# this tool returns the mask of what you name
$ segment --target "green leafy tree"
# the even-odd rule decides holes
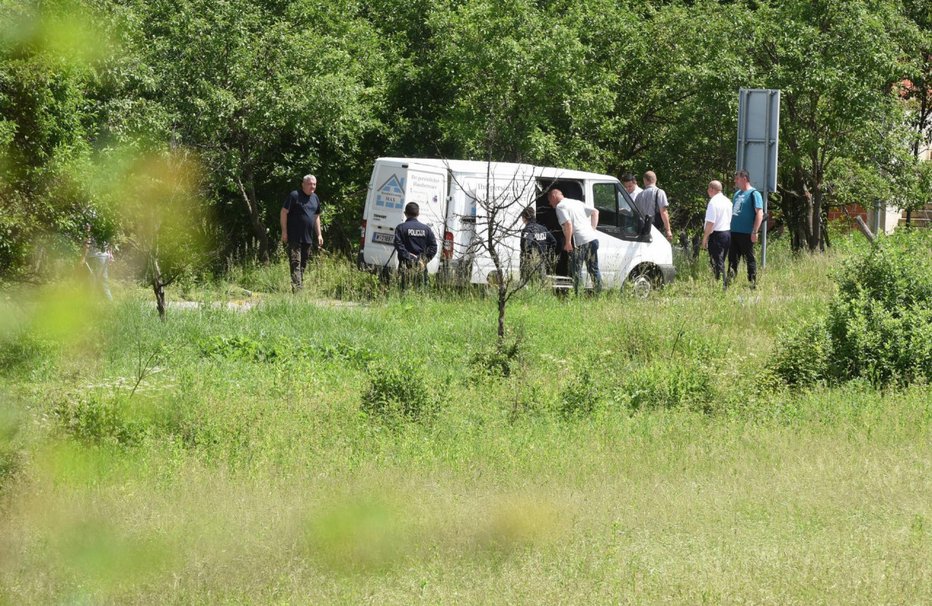
[[[748,48],[754,60],[756,85],[782,90],[779,192],[785,217],[792,228],[794,249],[818,250],[825,246],[824,213],[833,196],[828,180],[835,163],[845,158],[859,164],[861,173],[872,170],[887,179],[900,168],[893,159],[897,148],[902,146],[901,127],[905,119],[893,86],[902,74],[900,41],[908,25],[890,2],[837,2],[791,0],[763,5],[754,13],[755,30],[748,35]]]
[[[108,41],[93,24],[95,13],[78,5],[65,2],[35,3],[8,3],[0,6],[0,171],[0,275],[21,275],[42,271],[42,255],[38,254],[36,243],[50,234],[67,234],[77,239],[88,219],[87,202],[74,185],[74,176],[90,152],[89,142],[100,125],[93,94],[100,87],[96,69],[106,61],[109,52]],[[31,256],[34,261],[31,268],[26,267]]]
[[[357,168],[359,143],[377,124],[374,114],[379,83],[379,54],[366,23],[355,17],[356,4],[347,1],[324,5],[303,1],[264,4],[242,1],[216,3],[207,0],[157,1],[138,4],[140,23],[137,42],[154,73],[155,88],[139,92],[162,107],[172,134],[163,134],[197,151],[205,163],[222,216],[243,208],[261,259],[267,262],[272,245],[268,228],[276,223],[275,204],[280,202],[291,183],[320,166],[335,171],[343,162]]]

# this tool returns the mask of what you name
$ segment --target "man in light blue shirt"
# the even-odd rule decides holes
[[[763,202],[761,194],[750,184],[749,173],[745,170],[738,170],[735,175],[734,182],[738,190],[734,195],[730,230],[731,238],[728,257],[729,265],[729,276],[736,276],[740,259],[744,258],[747,266],[748,278],[752,288],[756,287],[756,261],[753,248],[758,239],[758,234],[763,218]]]

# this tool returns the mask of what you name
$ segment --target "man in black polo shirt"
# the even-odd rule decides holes
[[[311,249],[315,243],[319,250],[323,244],[323,240],[320,221],[321,204],[316,192],[317,178],[311,174],[303,178],[300,190],[292,191],[282,206],[280,217],[282,241],[288,248],[293,293],[303,288],[303,276]]]
[[[397,253],[402,282],[402,288],[405,288],[410,280],[419,285],[427,285],[427,265],[433,258],[438,251],[435,235],[429,226],[417,220],[419,213],[419,204],[410,201],[405,207],[404,213],[407,220],[396,227],[394,234],[394,246]]]

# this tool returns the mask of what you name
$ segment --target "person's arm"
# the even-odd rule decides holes
[[[573,252],[573,230],[572,223],[569,219],[562,224],[562,229],[564,236],[564,250],[567,252]]]
[[[665,235],[668,239],[672,239],[672,233],[670,225],[669,213],[666,207],[663,207],[660,212],[665,231]]]
[[[752,230],[751,237],[751,242],[758,242],[758,232],[763,220],[763,213],[762,209],[755,209],[755,217]]]
[[[708,245],[708,240],[713,231],[714,226],[714,222],[710,221],[706,221],[704,225],[704,231],[701,246],[702,249],[707,249]]]
[[[427,262],[431,261],[437,253],[438,250],[436,238],[434,234],[432,229],[428,229],[427,233],[428,245],[425,251],[425,255]]]
[[[316,214],[314,223],[318,242],[318,248],[322,248],[324,241],[322,235],[322,231],[320,218],[320,214]]]
[[[595,229],[597,228],[599,219],[599,211],[593,208],[591,214],[590,212],[590,217],[592,228]]]
[[[403,260],[407,261],[411,260],[415,256],[410,252],[406,248],[402,238],[400,229],[397,226],[394,233],[394,247],[398,257],[399,261]]]
[[[288,209],[283,207],[280,213],[281,239],[283,243],[288,243],[287,230],[287,223]]]
[[[762,198],[759,192],[755,190],[754,194],[755,216],[751,236],[751,242],[757,242],[758,238],[758,232],[763,220],[763,209],[762,211],[763,203]]]

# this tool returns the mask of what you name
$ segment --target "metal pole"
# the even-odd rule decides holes
[[[770,159],[772,151],[770,144],[770,132],[772,100],[773,93],[769,92],[767,100],[765,124],[767,129],[764,140],[765,151],[765,155],[762,196],[763,210],[762,243],[762,260],[761,267],[766,269],[767,259],[768,219],[769,195],[770,171]]]

